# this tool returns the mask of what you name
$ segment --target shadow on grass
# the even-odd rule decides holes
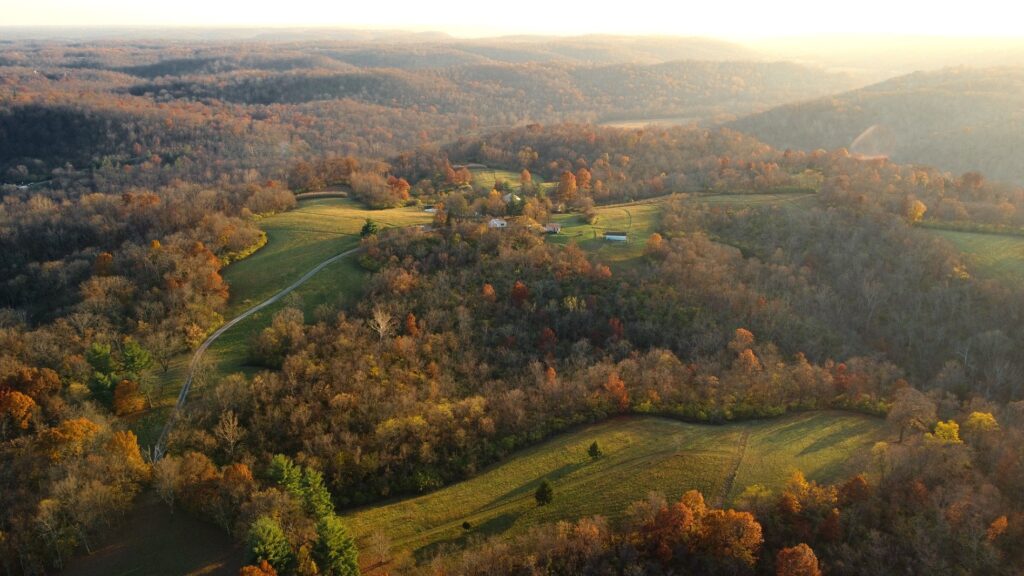
[[[568,463],[548,473],[538,477],[496,498],[479,509],[478,511],[484,511],[491,508],[502,505],[528,494],[532,494],[540,484],[542,480],[546,479],[550,482],[554,482],[572,473],[581,469],[591,462],[588,460],[581,460],[580,462],[572,463]]]
[[[838,444],[853,437],[861,435],[868,430],[868,423],[863,422],[854,426],[844,427],[819,438],[799,452],[797,456],[803,456],[823,450],[831,449]]]
[[[456,537],[439,540],[435,542],[415,550],[414,555],[418,561],[428,560],[433,557],[439,552],[447,550],[458,550],[466,547],[467,543],[477,540],[481,540],[504,533],[510,529],[520,515],[513,512],[508,512],[489,519],[482,523],[467,530],[463,530],[462,534]]]

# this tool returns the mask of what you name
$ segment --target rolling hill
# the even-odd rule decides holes
[[[344,516],[357,538],[367,539],[377,530],[383,530],[397,548],[425,552],[441,544],[462,544],[470,537],[519,532],[538,524],[598,514],[621,519],[630,503],[644,498],[652,490],[675,499],[689,489],[700,489],[710,501],[732,505],[748,487],[756,485],[769,489],[779,489],[794,470],[802,470],[811,480],[835,481],[863,469],[870,447],[882,437],[882,421],[868,416],[834,412],[818,412],[768,420],[714,426],[691,424],[659,418],[633,417],[615,419],[565,434],[523,452],[471,479],[419,497],[359,510]],[[552,505],[537,507],[532,493],[543,478],[552,483],[555,495]],[[588,446],[596,441],[604,454],[593,461],[587,455]]]
[[[750,134],[778,148],[818,149],[851,148],[851,152],[869,155],[885,155],[897,162],[928,164],[956,173],[979,171],[992,179],[1024,184],[1024,165],[1019,162],[1019,153],[1024,145],[1024,68],[951,68],[933,72],[918,72],[838,95],[784,106],[730,123],[731,127]]]
[[[304,57],[238,61],[218,59],[178,60],[127,68],[142,78],[154,78],[157,69],[168,73],[160,77],[138,83],[125,90],[131,94],[163,100],[168,98],[207,102],[215,100],[247,105],[297,104],[344,99],[381,106],[409,108],[478,117],[486,124],[514,124],[526,121],[553,121],[689,115],[696,121],[724,115],[730,118],[798,100],[848,89],[855,84],[850,76],[784,62],[683,60],[652,64],[620,63],[601,65],[542,62],[506,63],[476,62],[440,69],[410,69],[354,66],[337,62],[325,67],[321,60],[308,54]],[[218,73],[204,72],[211,68],[223,71]]]

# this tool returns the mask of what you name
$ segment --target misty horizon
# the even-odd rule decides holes
[[[338,5],[311,0],[295,0],[283,8],[281,4],[265,0],[254,0],[243,7],[190,0],[176,2],[173,10],[121,0],[102,0],[85,5],[68,0],[42,0],[13,6],[5,14],[6,26],[124,27],[314,29],[339,28],[358,30],[441,32],[460,38],[527,35],[574,36],[589,34],[680,36],[694,36],[733,39],[786,38],[828,35],[879,36],[918,36],[956,38],[1023,38],[1024,32],[1017,25],[1012,8],[993,0],[980,0],[968,12],[952,7],[868,0],[852,5],[823,6],[808,0],[791,0],[771,6],[746,0],[731,0],[712,5],[666,6],[650,0],[633,1],[628,10],[600,5],[552,4],[534,0],[526,0],[498,16],[464,0],[454,0],[428,5],[405,1]]]

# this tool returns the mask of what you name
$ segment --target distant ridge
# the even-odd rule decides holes
[[[916,72],[838,95],[782,106],[729,123],[730,127],[750,134],[778,148],[813,149],[849,148],[857,142],[852,152],[887,156],[900,163],[930,164],[957,174],[980,170],[987,178],[1024,185],[1024,166],[1019,159],[1024,146],[1024,67],[976,68],[957,67],[930,72]],[[871,142],[858,138],[873,126]]]

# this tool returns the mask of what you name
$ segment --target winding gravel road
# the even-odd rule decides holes
[[[154,461],[159,460],[164,454],[169,434],[175,419],[186,402],[194,377],[198,365],[204,354],[215,341],[233,327],[255,313],[279,301],[314,276],[324,268],[360,250],[360,248],[353,248],[325,260],[310,270],[289,286],[257,305],[252,307],[223,325],[210,335],[196,350],[189,364],[187,377],[178,396],[176,403],[169,417],[153,450]]]

